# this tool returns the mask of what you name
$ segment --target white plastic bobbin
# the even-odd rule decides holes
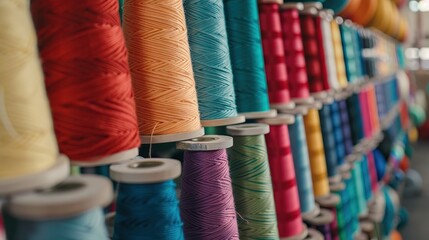
[[[111,182],[106,178],[93,175],[83,175],[81,176],[70,176],[63,182],[52,188],[47,190],[24,194],[13,197],[6,207],[11,214],[19,218],[30,220],[46,220],[61,219],[76,216],[96,207],[105,207],[113,200],[113,192]]]
[[[292,9],[296,9],[300,11],[304,9],[304,7],[303,3],[299,2],[295,2],[297,3],[285,3],[281,4],[281,7],[280,5],[281,10]]]
[[[308,9],[313,8],[319,10],[321,10],[323,8],[323,4],[319,2],[309,2],[307,3],[303,3],[304,7],[304,9]]]
[[[282,4],[283,2],[283,0],[258,0],[258,3],[265,4],[263,3],[270,4],[268,3]]]
[[[247,119],[258,119],[269,118],[277,116],[277,110],[273,109],[268,110],[270,111],[258,112],[248,112],[238,114],[241,115],[245,117]]]
[[[194,131],[179,133],[170,134],[156,135],[146,135],[140,136],[143,145],[144,144],[150,144],[174,142],[190,139],[202,136],[204,135],[204,128],[200,128],[200,129]]]
[[[310,96],[306,98],[294,98],[290,100],[292,101],[297,105],[303,105],[310,104],[314,103],[315,99],[311,96]]]
[[[308,108],[309,109],[313,109],[320,110],[322,108],[323,104],[321,102],[317,101],[313,102],[315,103],[310,104],[302,105]]]
[[[295,119],[294,115],[286,114],[279,114],[278,116],[274,118],[269,118],[260,120],[257,122],[271,125],[290,125],[295,123]]]
[[[110,174],[112,179],[120,183],[141,184],[158,183],[177,178],[181,175],[181,165],[178,160],[161,158],[150,158],[148,159],[140,159],[131,161],[125,164],[118,165],[114,165],[110,166]]]
[[[298,115],[306,115],[308,112],[308,107],[305,105],[297,105],[295,108],[281,111],[281,113],[287,114]],[[313,101],[312,103],[314,103]]]
[[[112,164],[119,163],[132,159],[138,155],[138,148],[135,148],[123,151],[107,156],[103,157],[96,157],[91,160],[85,161],[78,160],[74,159],[70,160],[72,165],[77,166],[86,167],[90,167],[108,165]]]
[[[333,183],[330,184],[330,190],[334,192],[338,192],[343,191],[346,187],[345,183],[341,181]]]
[[[308,236],[304,239],[307,240],[324,240],[324,236],[318,231],[314,229],[309,229],[308,232]]]
[[[325,209],[321,209],[319,214],[315,217],[311,219],[308,219],[305,221],[312,225],[317,226],[322,226],[328,224],[330,224],[334,219],[334,217],[331,211]]]
[[[335,98],[331,96],[327,96],[324,98],[317,98],[316,100],[320,102],[324,105],[328,105],[333,103],[335,99],[333,99]]]
[[[327,91],[320,91],[322,92],[317,92],[311,93],[311,96],[315,98],[317,100],[315,101],[322,99],[327,98],[329,95]]]
[[[330,186],[332,184],[337,184],[335,183],[341,182],[341,175],[337,174],[338,175],[332,176],[328,178]]]
[[[368,236],[365,234],[361,232],[359,232],[355,235],[354,239],[357,240],[369,240]]]
[[[340,197],[332,193],[328,195],[323,197],[317,198],[316,197],[316,202],[323,208],[330,208],[334,207],[338,205],[340,201]]]
[[[228,126],[227,129],[227,133],[232,136],[250,136],[263,135],[268,134],[270,130],[268,125],[266,124],[241,124],[243,125]]]
[[[285,237],[279,239],[281,240],[302,240],[306,239],[306,238],[308,235],[308,229],[306,225],[304,224],[302,224],[302,228],[303,228],[302,232],[294,236],[289,237]]]
[[[66,179],[70,172],[70,167],[68,159],[65,155],[60,155],[53,166],[43,171],[29,175],[7,179],[2,179],[0,182],[0,196],[7,196],[14,195],[18,193],[27,192],[40,189],[44,189],[49,188],[61,182]]]
[[[362,220],[360,223],[361,230],[365,233],[370,234],[374,231],[375,227],[375,224],[369,220]]]
[[[108,234],[111,240],[113,238],[114,228],[114,223],[116,214],[115,212],[111,212],[111,213],[106,214],[105,219],[105,223],[108,233]]]
[[[303,220],[305,221],[313,219],[319,215],[321,210],[318,204],[315,204],[315,205],[314,209],[308,212],[304,213],[301,214]]]
[[[292,101],[287,103],[281,104],[270,104],[271,107],[280,111],[284,109],[290,109],[294,108],[296,104],[294,104],[296,103]]]
[[[203,127],[208,127],[225,126],[232,125],[241,123],[245,122],[246,118],[243,116],[239,115],[239,116],[228,118],[219,119],[207,120],[201,120],[201,123]]]
[[[175,147],[178,149],[189,151],[210,151],[230,148],[231,147],[233,146],[233,141],[232,137],[227,136],[215,135],[206,135],[201,137],[185,141],[178,142]]]

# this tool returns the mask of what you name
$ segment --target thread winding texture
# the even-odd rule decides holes
[[[6,224],[7,235],[7,239],[14,240],[42,240],[59,239],[82,240],[96,239],[105,240],[109,239],[104,221],[104,215],[101,208],[95,208],[79,215],[68,218],[39,221],[21,219],[17,218],[6,212],[3,213]]]
[[[321,49],[319,45],[318,32],[317,23],[317,19],[315,16],[304,14],[300,15],[300,21],[302,33],[306,65],[307,72],[309,83],[309,88],[312,93],[320,92],[324,90],[324,71],[327,70],[323,68],[324,60],[320,59],[325,56],[322,54]]]
[[[332,122],[332,119],[329,105],[324,105],[320,111],[319,109],[320,122],[322,133],[324,149],[325,156],[328,176],[332,177],[338,174],[336,170],[338,162],[336,148],[335,134]]]
[[[349,117],[346,101],[342,100],[337,102],[339,106],[340,115],[341,117],[341,121],[342,131],[346,155],[352,154],[353,150],[353,144],[351,131]]]
[[[285,9],[281,11],[281,15],[282,33],[283,37],[286,60],[287,70],[289,77],[289,86],[291,97],[292,99],[308,98],[310,95],[309,91],[308,78],[306,70],[306,66],[302,35],[300,22],[298,10],[294,9]]]
[[[339,26],[336,21],[331,21],[331,30],[333,45],[335,57],[335,62],[337,74],[337,79],[341,88],[342,88],[346,87],[348,83],[347,82],[346,67],[344,61],[344,56],[342,44],[342,40]]]
[[[270,125],[270,132],[265,137],[268,150],[268,156],[270,167],[274,194],[274,198],[276,205],[277,220],[280,237],[290,237],[298,235],[303,231],[298,190],[296,180],[293,158],[291,150],[288,127],[285,125]]]
[[[30,13],[28,9],[28,2],[24,0],[0,1],[0,26],[2,30],[0,36],[1,47],[0,52],[0,170],[0,179],[5,179],[27,175],[45,170],[53,165],[58,155],[57,143],[55,138],[48,100],[46,96],[42,70],[38,57],[36,37]]]
[[[171,239],[182,240],[184,237],[177,198],[176,195],[176,185],[171,179],[165,182],[150,184],[128,184],[122,183],[118,185],[117,207],[116,212],[113,240],[121,240],[125,239],[130,240],[145,239],[143,240],[164,239]]]
[[[336,147],[335,147],[337,155],[337,165],[340,166],[344,163],[346,155],[346,150],[344,140],[344,136],[342,130],[341,114],[338,102],[335,102],[330,105],[329,105],[332,121],[334,132],[335,143]]]
[[[164,1],[152,0],[139,1],[135,0],[127,0],[124,4],[124,11],[123,26],[126,42],[129,52],[130,67],[135,94],[137,114],[139,122],[140,135],[154,135],[179,133],[195,131],[201,128],[195,84],[192,67],[182,0],[168,0]]]
[[[290,102],[289,83],[285,55],[282,37],[282,29],[280,17],[279,6],[277,3],[263,3],[259,5],[259,15],[262,39],[262,43],[264,56],[265,69],[266,73],[270,103],[275,104],[286,104]]]
[[[232,182],[239,229],[240,239],[279,239],[279,235],[277,227],[276,212],[269,168],[265,141],[262,135],[256,136],[240,136],[234,137],[234,146],[228,150]]]
[[[340,88],[340,84],[337,78],[337,74],[335,54],[332,36],[331,24],[332,18],[331,20],[331,16],[325,16],[321,17],[321,33],[323,46],[325,54],[325,58],[327,73],[327,81],[330,89],[338,89]]]
[[[315,200],[313,192],[313,185],[311,175],[310,165],[309,160],[309,156],[303,118],[301,115],[296,115],[295,123],[287,126],[289,130],[290,136],[290,143],[292,151],[293,158],[299,196],[301,211],[303,213],[309,213],[315,209]]]
[[[74,160],[95,161],[103,157],[140,146],[138,134],[135,105],[128,66],[127,54],[118,14],[118,0],[98,0],[79,3],[75,1],[35,0],[32,4],[32,11],[38,36],[40,52],[46,77],[46,86],[53,114],[55,129],[61,151]]]
[[[200,115],[202,120],[207,120],[237,117],[237,107],[235,101],[235,95],[233,81],[233,77],[228,44],[225,21],[223,2],[220,0],[215,1],[191,0],[184,0],[184,4],[190,49],[191,50],[192,64],[196,83]]]
[[[354,167],[352,171],[352,177],[354,181],[355,191],[356,189],[356,195],[357,199],[356,199],[358,207],[359,213],[359,214],[363,214],[366,213],[367,209],[367,204],[366,202],[364,184],[362,172],[361,161],[357,161],[354,163]]]
[[[304,122],[308,148],[311,170],[313,186],[314,186],[313,190],[315,197],[322,197],[328,195],[330,191],[328,179],[327,174],[327,169],[322,135],[321,131],[319,115],[317,109],[310,109],[307,115],[304,116]]]
[[[239,239],[236,213],[228,164],[228,159],[225,148],[221,150],[209,151],[201,152],[185,151],[182,183],[181,200],[180,204],[181,214],[184,224],[184,232],[186,239]]]
[[[260,31],[257,2],[252,0],[223,0],[226,20],[226,24],[234,78],[234,83],[238,112],[242,113],[249,112],[263,112],[269,110],[269,102],[264,64],[263,54]]]

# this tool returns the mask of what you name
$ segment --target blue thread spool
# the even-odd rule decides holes
[[[352,133],[353,144],[356,145],[364,138],[364,132],[362,119],[361,114],[361,109],[360,105],[359,96],[355,94],[354,94],[347,99],[347,105],[348,109],[349,117]]]
[[[334,130],[331,118],[331,114],[329,105],[324,105],[319,112],[321,128],[322,132],[323,142],[325,152],[325,156],[327,165],[328,177],[333,177],[337,175],[337,166],[338,162],[336,148],[336,143],[334,134]]]
[[[181,166],[178,160],[154,158],[152,159],[146,159],[134,160],[125,164],[110,166],[110,173],[113,179],[118,182],[118,190],[117,205],[113,238],[114,240],[133,239],[149,240],[158,239],[184,239],[184,237],[176,193],[176,186],[172,179],[179,177],[181,173]]]
[[[346,154],[346,151],[344,141],[343,134],[342,130],[341,115],[338,103],[334,101],[334,103],[330,105],[330,109],[331,115],[334,131],[334,135],[336,147],[337,158],[338,162],[337,163],[340,168],[344,163]]]
[[[260,31],[257,1],[251,0],[223,0],[224,6],[229,46],[234,77],[234,83],[237,107],[239,113],[243,114],[246,118],[265,118],[274,116],[276,111],[270,111],[264,63]]]
[[[4,212],[7,233],[10,240],[56,240],[60,239],[81,240],[109,240],[104,222],[104,216],[101,207],[107,205],[113,199],[113,193],[109,179],[88,175],[86,176],[69,177],[63,182],[52,189],[19,195],[13,197]]]
[[[342,101],[338,101],[340,114],[341,114],[341,119],[342,131],[346,155],[352,154],[353,150],[353,143],[351,130],[349,117],[347,108],[347,104],[345,100],[340,100]]]
[[[372,196],[372,193],[370,175],[369,168],[367,156],[366,155],[362,155],[361,158],[361,169],[363,177],[363,183],[365,191],[365,197],[366,201],[369,201]]]
[[[244,116],[237,116],[237,109],[233,81],[233,75],[230,58],[225,21],[223,1],[184,0],[184,5],[192,63],[196,84],[200,115],[203,126],[221,126],[241,123],[245,121]]]
[[[290,136],[290,140],[293,158],[299,195],[300,205],[303,219],[310,218],[315,216],[318,214],[319,210],[315,203],[315,198],[313,192],[313,187],[310,169],[309,156],[306,137],[304,127],[303,117],[302,115],[307,113],[307,109],[303,107],[296,107],[293,114],[297,114],[295,119],[295,123],[287,126],[289,130]]]

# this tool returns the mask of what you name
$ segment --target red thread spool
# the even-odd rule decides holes
[[[298,191],[295,174],[294,165],[289,136],[288,128],[286,122],[291,118],[291,124],[293,121],[293,117],[286,115],[280,115],[275,119],[267,119],[262,122],[270,124],[270,133],[265,135],[268,151],[269,162],[271,173],[278,224],[279,233],[280,237],[290,237],[298,235],[302,233],[304,229],[303,228]]]
[[[291,6],[285,3],[281,8],[281,14],[282,30],[287,69],[289,77],[289,86],[291,97],[294,101],[298,101],[301,99],[308,99],[310,96],[308,79],[307,74],[303,43],[300,22],[298,9],[300,5]]]
[[[378,183],[376,167],[375,163],[375,159],[372,151],[371,151],[367,153],[367,155],[368,165],[370,177],[371,183],[371,188],[373,193],[375,193],[378,189]]]
[[[99,164],[103,159],[105,164],[135,157],[138,153],[136,148],[140,145],[131,80],[128,65],[127,52],[118,14],[119,9],[117,0],[103,0],[81,1],[68,0],[64,1],[48,0],[34,0],[31,7],[34,20],[37,31],[40,53],[46,78],[46,86],[54,120],[55,130],[61,152],[67,155],[72,159],[87,164]]]
[[[287,70],[285,54],[282,37],[282,31],[279,8],[279,3],[259,3],[259,15],[262,39],[262,43],[264,55],[265,70],[267,79],[269,98],[272,107],[281,109],[293,107],[293,102],[291,105],[290,98],[289,87]]]
[[[301,12],[300,17],[300,21],[302,32],[304,46],[304,50],[310,91],[312,93],[317,93],[329,90],[329,85],[327,77],[326,61],[324,53],[323,39],[321,23],[322,20],[321,17],[314,13]]]

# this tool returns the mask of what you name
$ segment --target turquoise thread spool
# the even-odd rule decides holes
[[[261,39],[259,21],[257,1],[251,0],[223,0],[224,6],[228,39],[234,78],[234,83],[237,107],[239,112],[248,118],[260,118],[273,117],[273,113],[270,109],[267,88]]]
[[[225,23],[224,6],[222,1],[188,0],[184,0],[184,5],[192,63],[196,84],[200,115],[203,126],[220,126],[241,123],[245,121],[244,117],[237,115],[237,109],[233,81],[233,75],[230,58],[226,27]]]
[[[323,7],[328,9],[332,9],[336,14],[340,12],[345,8],[349,1],[350,0],[327,0],[323,3]]]
[[[104,222],[104,217],[101,207],[107,205],[113,199],[113,193],[110,180],[98,176],[86,175],[87,176],[70,177],[62,183],[51,189],[37,192],[18,195],[12,198],[6,209],[5,217],[8,239],[13,240],[20,240],[24,239],[33,240],[55,240],[59,239],[86,240],[98,239],[103,240],[109,240]]]

